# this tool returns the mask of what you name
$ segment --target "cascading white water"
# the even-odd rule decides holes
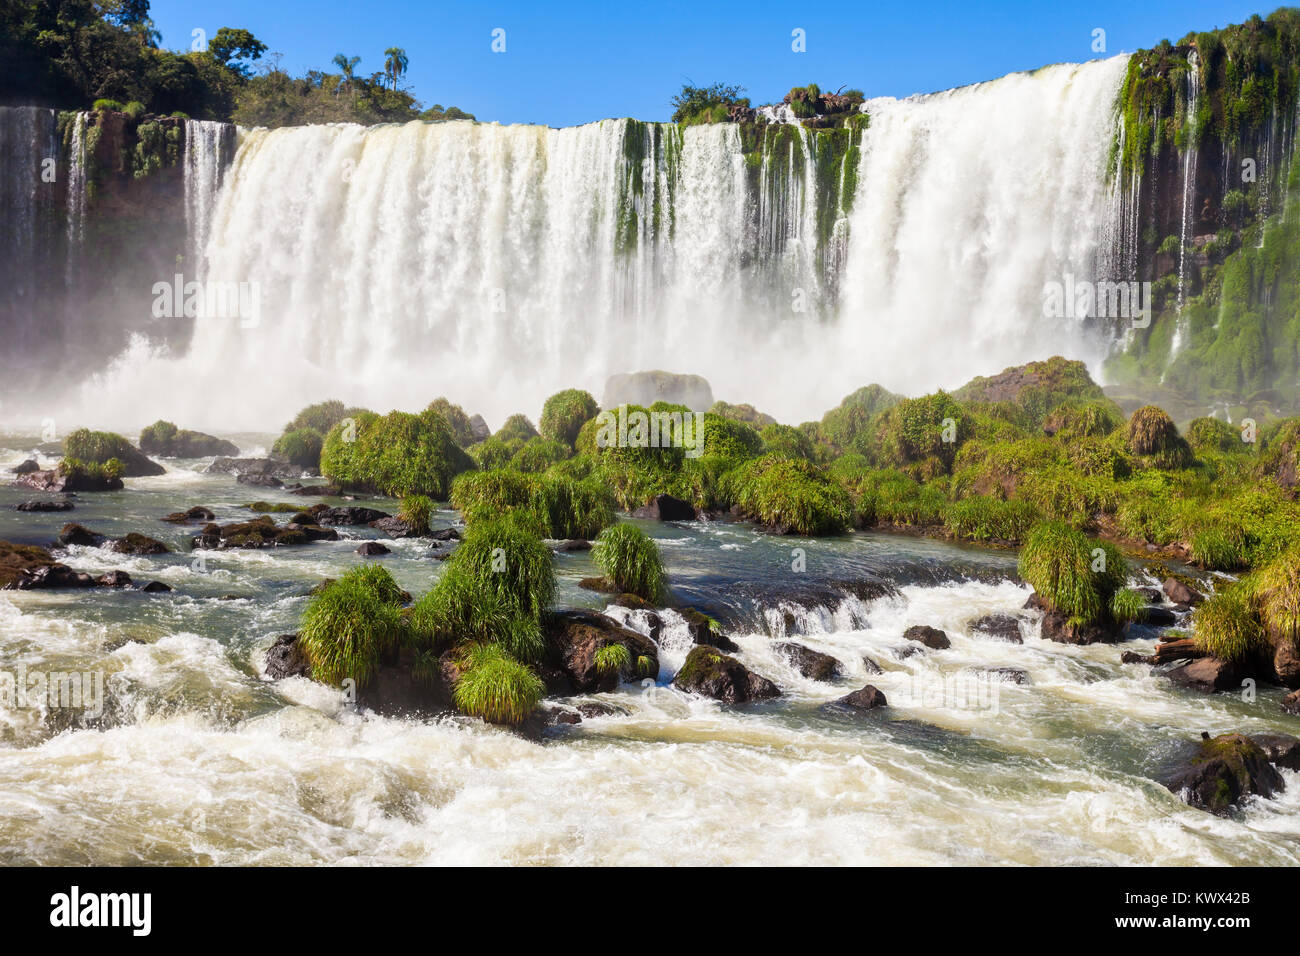
[[[86,130],[89,113],[78,111],[71,120],[71,137],[68,155],[68,183],[66,203],[66,222],[68,249],[66,268],[68,284],[73,283],[78,263],[77,257],[83,237],[87,198],[86,153]]]
[[[39,339],[38,319],[43,293],[42,281],[51,264],[42,256],[47,251],[44,234],[50,218],[42,215],[43,204],[56,188],[52,161],[58,154],[56,115],[53,110],[33,107],[0,107],[0,212],[5,226],[0,230],[0,285],[5,290],[0,296],[0,327],[4,332],[4,355],[0,355],[0,369],[8,365],[7,359],[28,355]]]
[[[222,173],[228,158],[224,153],[228,128],[227,124],[211,121],[185,120],[185,142],[183,162],[185,201],[188,234],[195,249],[201,251],[205,246]]]
[[[1200,87],[1199,60],[1195,50],[1188,53],[1186,124],[1189,140],[1184,150],[1183,161],[1182,210],[1180,224],[1180,243],[1178,273],[1177,313],[1179,317],[1171,342],[1170,353],[1171,360],[1179,353],[1185,338],[1184,321],[1181,316],[1185,300],[1185,287],[1187,252],[1190,236],[1192,204],[1195,192],[1199,138],[1197,115]]]
[[[95,388],[96,413],[133,420],[145,404],[197,425],[254,427],[289,416],[304,403],[329,396],[377,408],[419,408],[441,393],[496,420],[518,409],[535,414],[545,396],[571,384],[599,393],[611,373],[660,367],[705,374],[720,398],[751,402],[786,421],[817,416],[853,389],[873,380],[910,394],[1055,353],[1098,360],[1104,349],[1080,323],[1043,318],[1043,283],[1064,277],[1094,278],[1110,215],[1105,165],[1125,57],[1078,66],[1058,66],[932,96],[872,101],[856,169],[826,152],[806,129],[785,127],[793,145],[783,150],[774,126],[757,152],[731,124],[685,128],[617,119],[570,129],[454,123],[372,127],[333,125],[246,132],[223,181],[205,249],[208,279],[257,283],[261,320],[200,319],[188,356],[129,356],[108,383],[121,408],[105,409],[103,384]],[[257,401],[241,400],[250,380],[258,383]]]

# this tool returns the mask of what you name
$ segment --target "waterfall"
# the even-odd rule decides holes
[[[185,203],[188,231],[194,250],[201,252],[205,245],[222,173],[228,158],[229,138],[233,130],[229,124],[211,121],[186,120],[183,163]]]
[[[49,266],[47,259],[50,217],[43,214],[44,208],[53,201],[57,186],[57,169],[52,162],[58,158],[57,117],[53,110],[33,107],[0,107],[0,206],[5,224],[0,233],[0,281],[4,288],[0,327],[5,336],[0,367],[6,369],[12,364],[19,364],[40,341],[41,315],[47,304],[43,282]]]
[[[1079,65],[1061,65],[933,95],[869,101],[870,127],[859,135],[783,124],[686,126],[615,119],[567,129],[454,122],[363,127],[339,124],[244,132],[211,207],[188,207],[205,237],[205,278],[255,284],[261,304],[257,321],[199,318],[188,354],[151,356],[141,346],[94,388],[94,409],[132,421],[144,403],[195,425],[259,427],[289,416],[304,403],[332,396],[379,409],[419,408],[441,393],[497,421],[515,410],[534,414],[547,394],[572,385],[600,394],[609,374],[660,367],[706,375],[720,398],[750,402],[787,422],[816,417],[853,389],[874,381],[911,394],[1057,353],[1100,362],[1106,336],[1082,321],[1044,317],[1045,282],[1109,277],[1114,211],[1105,171],[1125,57]],[[187,136],[186,183],[212,185],[197,145],[212,156],[212,139]]]
[[[1178,354],[1185,336],[1184,320],[1182,314],[1185,298],[1186,262],[1195,187],[1200,130],[1197,119],[1198,102],[1200,87],[1199,58],[1193,49],[1188,56],[1185,129],[1188,141],[1185,145],[1183,160],[1182,204],[1178,274],[1177,315],[1179,316],[1171,343],[1170,361]]]
[[[65,265],[66,281],[70,287],[75,281],[78,255],[84,236],[84,225],[87,197],[86,131],[89,114],[83,111],[77,111],[71,120],[68,156],[68,181],[66,201],[66,226],[68,254]]]

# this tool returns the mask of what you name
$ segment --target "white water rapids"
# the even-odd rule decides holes
[[[246,131],[214,201],[204,274],[211,280],[257,283],[257,321],[200,318],[188,353],[159,355],[142,341],[88,390],[82,406],[95,421],[143,423],[160,415],[198,427],[261,427],[327,396],[379,409],[419,408],[441,393],[496,422],[515,410],[535,414],[545,396],[566,386],[586,387],[599,397],[610,374],[655,367],[704,374],[720,399],[749,402],[785,421],[814,417],[868,381],[913,394],[1058,352],[1098,363],[1104,336],[1073,321],[1043,318],[1044,283],[1095,277],[1117,230],[1105,165],[1116,122],[1114,104],[1126,57],[1079,65],[1060,65],[935,95],[868,101],[872,121],[851,161],[819,165],[806,130],[788,156],[765,149],[747,155],[735,125],[678,128],[616,119],[569,129],[454,123],[372,127],[337,125]]]

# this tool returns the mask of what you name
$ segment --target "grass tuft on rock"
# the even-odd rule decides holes
[[[653,603],[659,603],[664,596],[666,588],[666,576],[659,550],[655,542],[639,528],[629,523],[618,523],[602,531],[596,540],[593,552],[593,559],[611,585],[619,592],[633,594]]]
[[[521,723],[535,710],[545,693],[544,683],[528,666],[518,661],[497,644],[474,644],[467,648],[460,662],[460,675],[453,692],[454,702],[458,710],[465,714],[479,717],[491,723],[514,725]]]
[[[373,678],[384,654],[398,646],[404,634],[404,626],[399,604],[402,593],[386,570],[377,565],[363,565],[350,570],[338,579],[325,584],[312,600],[304,614],[300,629],[299,643],[310,664],[313,679],[337,686],[350,677],[359,689],[367,686]]]

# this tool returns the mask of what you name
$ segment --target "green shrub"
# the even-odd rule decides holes
[[[1140,620],[1144,616],[1146,603],[1142,595],[1138,592],[1129,588],[1120,588],[1112,597],[1110,604],[1110,617],[1118,623],[1123,624]]]
[[[272,447],[272,453],[284,457],[291,463],[305,469],[318,470],[323,446],[323,438],[320,432],[309,428],[299,428],[285,433],[278,438]]]
[[[538,436],[526,441],[512,457],[510,461],[510,467],[523,472],[543,472],[555,464],[566,459],[570,453],[569,446],[560,442]]]
[[[1194,636],[1197,646],[1206,653],[1221,660],[1236,662],[1246,660],[1268,645],[1264,630],[1252,604],[1249,583],[1240,582],[1215,592],[1197,609],[1194,620]]]
[[[323,441],[320,462],[321,473],[345,487],[359,487],[369,479],[367,466],[371,456],[367,453],[363,453],[361,436],[375,427],[381,416],[365,409],[353,415],[342,419],[330,428]]]
[[[1044,420],[1043,429],[1063,441],[1083,437],[1106,437],[1125,423],[1119,406],[1108,400],[1094,400],[1075,404],[1071,403],[1056,407]]]
[[[893,469],[885,469],[874,473],[863,493],[864,502],[869,487],[873,503],[872,507],[876,521],[883,524],[929,526],[941,524],[946,499],[941,489],[935,484],[923,484],[903,473]]]
[[[538,619],[520,611],[513,601],[496,591],[480,589],[473,575],[464,567],[449,561],[446,571],[431,590],[421,597],[412,608],[409,624],[412,643],[419,648],[437,651],[445,647],[470,642],[497,643],[518,660],[529,661],[540,659],[545,649],[545,639]]]
[[[460,662],[460,674],[453,693],[454,702],[458,710],[465,714],[479,717],[491,723],[519,724],[535,710],[545,693],[544,683],[529,667],[513,658],[502,648],[494,644],[476,644],[467,649]]]
[[[493,433],[492,438],[505,442],[519,441],[521,445],[528,440],[538,435],[537,430],[526,416],[522,414],[514,414],[509,417],[497,432]]]
[[[300,411],[291,422],[286,425],[284,430],[285,434],[302,429],[309,429],[321,435],[325,435],[336,425],[349,415],[349,411],[340,400],[330,400],[307,406]]]
[[[540,533],[549,538],[591,538],[614,520],[612,494],[604,484],[594,479],[577,479],[561,474],[529,475],[505,469],[462,474],[453,484],[451,500],[454,507],[461,510],[469,525],[512,511],[523,512],[538,528]]]
[[[551,552],[542,542],[534,522],[526,516],[508,514],[469,525],[462,542],[448,561],[449,566],[462,570],[478,590],[495,594],[504,604],[533,619],[538,619],[551,602],[555,591],[555,579]]]
[[[840,534],[851,526],[854,511],[852,500],[843,486],[827,478],[817,467],[802,459],[788,459],[766,456],[745,463],[728,474],[725,480],[730,498],[743,513],[768,527],[787,533],[814,536]]]
[[[137,121],[141,119],[147,112],[146,107],[141,103],[137,101],[131,101],[126,104],[121,111],[127,114],[130,119]]]
[[[1188,427],[1186,438],[1191,448],[1198,456],[1210,452],[1218,452],[1228,454],[1245,452],[1249,450],[1249,444],[1242,440],[1242,433],[1231,424],[1212,417],[1201,417],[1193,420]]]
[[[96,111],[102,111],[123,112],[125,108],[122,103],[116,100],[107,98],[95,99],[92,109]]]
[[[767,455],[775,455],[788,458],[800,458],[811,461],[815,458],[813,445],[807,434],[792,426],[777,424],[771,424],[764,427],[760,433],[763,443],[763,453]]]
[[[942,463],[944,470],[950,470],[959,447],[970,435],[970,423],[962,406],[947,394],[941,391],[921,398],[904,399],[881,414],[877,426],[877,436],[882,462],[897,467],[918,463],[933,458]]]
[[[1132,454],[1146,458],[1153,467],[1172,469],[1188,467],[1192,462],[1191,448],[1178,432],[1172,418],[1159,407],[1148,405],[1136,410],[1130,418],[1127,428],[1127,448]]]
[[[757,431],[748,424],[711,413],[705,413],[702,417],[702,453],[734,460],[742,460],[758,456],[763,452],[764,442]]]
[[[415,415],[395,411],[381,418],[358,417],[356,441],[346,451],[339,446],[347,444],[335,438],[345,423],[337,424],[327,437],[321,455],[321,467],[327,478],[345,488],[398,497],[421,493],[438,500],[446,500],[452,479],[458,474],[473,467],[473,461],[456,443],[446,422],[434,412]]]
[[[1270,562],[1259,572],[1256,587],[1256,595],[1261,615],[1270,636],[1275,643],[1288,642],[1300,649],[1300,549],[1294,546]]]
[[[476,442],[470,418],[461,406],[453,404],[446,397],[439,397],[427,406],[426,412],[439,415],[449,427],[457,444],[462,448],[467,449]]]
[[[408,495],[403,501],[399,516],[410,528],[413,532],[419,535],[428,534],[431,530],[431,522],[434,509],[434,502],[425,495]]]
[[[572,449],[575,445],[580,430],[585,423],[597,415],[599,407],[595,400],[588,392],[577,389],[568,389],[555,394],[546,400],[539,422],[541,435],[548,440],[562,443]]]
[[[666,577],[661,557],[656,543],[636,526],[628,523],[618,523],[607,528],[597,537],[593,551],[593,559],[609,583],[620,592],[634,594],[654,603],[660,602],[666,590]]]
[[[398,646],[404,632],[399,604],[400,591],[386,570],[377,565],[365,565],[350,570],[337,580],[327,583],[314,597],[304,614],[299,633],[299,643],[310,664],[313,679],[338,686],[347,678],[355,679],[358,689],[367,686],[373,678],[383,655]]]
[[[86,462],[76,458],[64,457],[60,462],[57,470],[60,475],[67,476],[70,480],[69,484],[79,483],[94,484],[117,481],[124,477],[126,469],[124,464],[118,458],[111,458],[104,462]]]
[[[1063,613],[1069,618],[1087,623],[1097,622],[1109,615],[1112,597],[1122,586],[1127,577],[1127,564],[1121,553],[1112,545],[1090,540],[1079,531],[1061,522],[1045,522],[1036,526],[1027,537],[1019,561],[1019,573],[1049,606]],[[1093,555],[1096,549],[1101,549],[1102,555]]]
[[[944,525],[957,537],[978,541],[1000,540],[1015,543],[1020,543],[1041,517],[1035,507],[1028,502],[1016,500],[1005,501],[989,496],[975,495],[947,505],[943,512]]]
[[[1250,543],[1243,527],[1238,521],[1216,516],[1209,522],[1201,526],[1192,534],[1190,542],[1193,560],[1204,568],[1222,571],[1235,571],[1248,566]]]
[[[859,389],[843,399],[839,406],[827,412],[821,420],[819,432],[826,441],[842,451],[860,454],[874,460],[877,454],[878,444],[872,422],[877,415],[901,401],[902,397],[874,384]]]
[[[507,441],[493,436],[469,447],[467,451],[479,468],[484,470],[504,468],[508,467],[514,457],[524,445],[524,439],[514,439]]]

